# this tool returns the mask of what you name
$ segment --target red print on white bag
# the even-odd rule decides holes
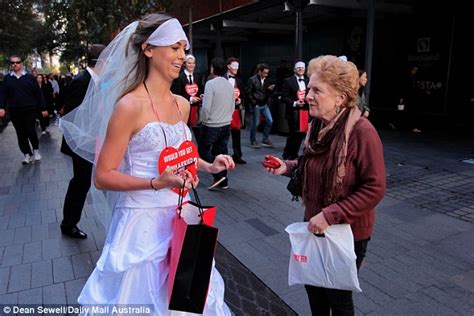
[[[307,256],[303,255],[301,255],[293,254],[293,257],[297,262],[306,263],[308,259]]]

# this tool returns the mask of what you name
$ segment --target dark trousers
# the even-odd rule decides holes
[[[352,298],[352,291],[332,289],[325,288],[308,285],[304,285],[308,296],[312,315],[319,316],[323,315],[326,316],[332,315],[333,316],[347,316],[354,315],[354,306]],[[366,253],[366,252],[369,239],[354,242],[355,248],[355,253],[357,257],[356,262],[358,271]]]
[[[242,157],[241,144],[241,130],[233,129],[231,131],[232,140],[233,154],[233,158],[235,159],[239,159]]]
[[[297,159],[300,147],[306,135],[306,133],[298,131],[294,117],[287,117],[287,121],[289,130],[289,134],[287,138],[283,153],[283,158],[291,160]]]
[[[72,154],[73,170],[73,178],[70,180],[64,203],[63,214],[63,220],[61,224],[61,228],[72,228],[76,226],[80,220],[87,194],[91,185],[91,179],[93,164],[86,160],[75,154]]]
[[[50,126],[50,119],[49,114],[47,117],[43,117],[40,112],[39,118],[41,130],[44,131],[47,129],[45,128]]]
[[[199,154],[201,158],[210,163],[212,163],[217,155],[222,154],[228,154],[227,144],[230,136],[230,124],[222,127],[211,127],[203,125],[201,128],[198,148]],[[215,181],[227,175],[227,171],[223,171],[213,175]]]
[[[23,154],[27,154],[32,155],[32,151],[30,146],[30,142],[34,150],[39,149],[38,137],[36,133],[35,126],[35,121],[37,117],[38,113],[36,108],[32,108],[34,109],[10,110],[10,117],[17,134],[18,142],[19,147]]]

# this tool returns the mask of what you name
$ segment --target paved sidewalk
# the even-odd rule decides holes
[[[457,141],[447,138],[382,131],[388,178],[388,193],[377,209],[375,232],[369,245],[368,254],[360,273],[362,292],[354,295],[358,315],[474,315],[474,165],[459,162],[470,150],[468,141]],[[51,136],[41,136],[40,143],[43,160],[40,164],[25,166],[20,165],[21,154],[17,147],[15,134],[11,124],[0,135],[0,249],[0,304],[74,304],[78,294],[98,258],[104,239],[104,229],[97,224],[88,205],[81,226],[90,236],[87,240],[79,241],[63,238],[59,231],[58,223],[62,218],[62,203],[71,173],[71,164],[68,158],[59,153],[60,133],[54,126]],[[226,281],[226,300],[238,315],[283,315],[293,313],[279,298],[288,304],[298,315],[310,315],[309,307],[303,286],[288,286],[287,277],[289,250],[289,241],[284,229],[288,224],[302,220],[303,207],[292,199],[286,190],[287,178],[271,176],[263,172],[260,162],[265,153],[280,155],[286,138],[277,136],[272,137],[277,149],[249,149],[248,134],[244,131],[242,137],[244,156],[248,163],[229,173],[231,190],[211,192],[204,189],[211,181],[210,175],[201,175],[200,197],[205,204],[215,204],[219,207],[216,223],[220,230],[218,239],[224,248],[219,248],[216,254],[218,265]],[[245,286],[250,286],[253,290],[247,291]]]

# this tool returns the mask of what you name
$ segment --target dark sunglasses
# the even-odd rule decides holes
[[[13,64],[11,65],[16,64],[20,64],[23,62],[21,61],[10,61],[10,64]]]

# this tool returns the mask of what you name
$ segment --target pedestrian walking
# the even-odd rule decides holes
[[[252,124],[250,134],[251,148],[270,147],[274,147],[273,143],[270,141],[269,137],[273,121],[272,115],[268,103],[269,97],[276,85],[270,83],[268,79],[269,71],[269,66],[263,63],[256,66],[257,72],[254,76],[249,78],[247,86],[247,96],[251,107],[252,117]],[[262,144],[258,143],[256,139],[257,126],[260,124],[260,115],[263,115],[265,122],[265,127],[264,127]]]
[[[215,77],[206,82],[204,92],[203,103],[200,114],[202,124],[201,129],[201,134],[199,140],[199,153],[201,158],[208,162],[212,162],[217,155],[227,155],[228,151],[228,143],[230,135],[230,124],[235,106],[234,95],[234,88],[224,77],[227,70],[225,61],[221,58],[216,57],[211,62],[211,74]],[[207,188],[211,189],[218,188],[225,190],[229,188],[228,183],[227,170],[222,170],[221,172],[213,174],[214,182]]]
[[[233,153],[232,157],[237,164],[246,164],[246,161],[241,157],[243,156],[241,146],[241,129],[245,122],[245,108],[242,100],[245,100],[243,85],[242,81],[237,76],[239,69],[239,62],[237,58],[233,57],[229,57],[226,61],[227,67],[227,71],[224,76],[231,84],[234,88],[234,92],[235,108],[232,118],[231,125],[231,132]]]
[[[103,250],[95,268],[81,292],[77,302],[82,305],[133,306],[132,304],[151,305],[154,315],[171,315],[168,306],[168,296],[169,254],[178,203],[178,195],[173,189],[183,188],[189,189],[198,185],[199,178],[186,168],[176,174],[168,163],[176,155],[168,153],[183,146],[184,152],[193,154],[192,160],[199,159],[191,143],[191,131],[186,124],[190,110],[189,101],[171,93],[170,88],[173,80],[178,77],[189,43],[178,20],[162,14],[150,14],[128,26],[118,34],[101,55],[97,65],[99,81],[94,87],[90,86],[82,105],[64,117],[65,137],[69,145],[94,161],[93,153],[99,151],[94,178],[95,186],[104,192],[107,197],[114,198],[109,204],[100,204],[101,211],[112,211],[112,218]],[[217,270],[213,267],[204,313],[208,315],[231,315],[230,311],[224,301],[224,286],[222,278]],[[215,173],[235,166],[230,156],[218,155],[212,164],[200,160],[196,161],[198,170]],[[157,158],[163,153],[162,159]]]
[[[302,198],[305,206],[304,220],[308,222],[308,231],[317,234],[323,234],[329,225],[346,223],[351,224],[354,240],[357,269],[361,266],[372,232],[375,216],[375,206],[382,200],[386,186],[383,152],[381,141],[374,127],[361,113],[356,104],[358,85],[358,75],[356,66],[351,62],[345,61],[334,56],[321,56],[309,62],[308,71],[310,78],[306,100],[309,105],[310,115],[314,118],[305,141],[305,149],[303,155],[297,160],[283,161],[275,157],[275,168],[265,168],[268,172],[279,175],[289,175],[296,167],[299,180],[296,185],[298,193]],[[311,309],[313,315],[354,315],[354,306],[352,298],[352,291],[325,288],[305,285]]]
[[[87,234],[77,227],[81,217],[84,205],[91,183],[93,164],[79,155],[73,152],[63,136],[61,147],[61,152],[71,157],[73,168],[73,176],[69,182],[68,188],[65,197],[63,208],[63,219],[60,226],[62,234],[72,238],[83,239],[87,238]],[[91,79],[94,85],[98,81],[98,77],[94,69],[98,59],[105,46],[100,44],[94,44],[88,49],[87,58],[88,65],[86,69],[80,72],[64,90],[61,95],[64,103],[64,113],[65,115],[81,105],[87,92]],[[97,103],[94,107],[98,108]]]
[[[36,119],[39,111],[44,118],[48,115],[44,98],[34,76],[26,72],[23,66],[21,56],[13,55],[8,59],[11,66],[11,71],[4,79],[0,88],[0,118],[4,117],[6,113],[5,109],[8,103],[10,117],[17,134],[19,148],[24,155],[22,160],[22,164],[28,164],[33,161],[40,161],[42,157],[39,151],[39,143],[35,128]]]
[[[307,127],[308,121],[308,117],[300,114],[304,113],[307,114],[308,109],[308,105],[305,101],[306,89],[308,83],[308,79],[305,75],[305,62],[299,61],[294,64],[294,75],[285,79],[282,85],[282,100],[285,104],[285,116],[288,124],[289,134],[283,152],[283,159],[287,159],[292,160],[297,159],[301,144],[306,135],[306,131],[300,128],[301,124]],[[300,122],[301,119],[306,120],[306,122]]]
[[[358,93],[356,101],[356,104],[361,112],[363,116],[368,117],[370,112],[370,109],[367,104],[365,93],[365,89],[368,82],[367,72],[363,69],[359,69],[358,71],[359,75],[359,86]]]
[[[50,132],[49,127],[50,123],[50,119],[49,115],[53,114],[54,109],[53,100],[54,96],[53,93],[53,89],[51,83],[44,78],[46,77],[42,74],[38,74],[36,77],[37,82],[42,92],[43,96],[45,100],[46,108],[48,112],[48,116],[44,117],[41,114],[39,118],[42,135],[45,135]]]

